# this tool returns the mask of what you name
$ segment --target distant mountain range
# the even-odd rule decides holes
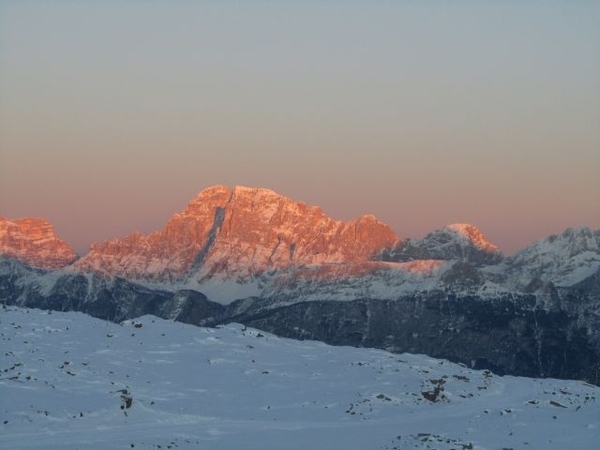
[[[138,233],[91,246],[89,253],[80,257],[54,233],[51,225],[43,219],[0,219],[0,301],[6,304],[85,312],[114,322],[147,314],[204,326],[235,321],[291,337],[317,339],[336,344],[378,347],[398,352],[424,353],[457,361],[474,367],[521,375],[580,378],[600,384],[600,230],[573,228],[530,245],[511,257],[506,257],[472,224],[453,224],[419,239],[400,239],[389,226],[369,215],[347,222],[331,219],[320,208],[296,202],[266,189],[217,186],[204,190],[180,213],[173,216],[161,231],[146,235]]]

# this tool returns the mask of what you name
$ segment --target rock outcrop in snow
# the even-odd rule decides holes
[[[15,258],[34,267],[51,270],[65,267],[75,260],[76,254],[68,244],[57,237],[51,224],[46,219],[36,218],[8,219],[0,216],[0,255]]]

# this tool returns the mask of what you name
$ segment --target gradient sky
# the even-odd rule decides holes
[[[0,214],[7,217],[40,216],[51,220],[59,235],[82,253],[91,242],[158,229],[202,189],[215,184],[267,187],[294,199],[321,206],[331,216],[345,220],[370,212],[393,227],[401,237],[418,237],[452,222],[473,222],[508,255],[535,240],[576,225],[600,228],[600,1],[302,1],[172,1],[0,1]]]

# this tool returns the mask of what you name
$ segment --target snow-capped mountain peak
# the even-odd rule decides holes
[[[490,242],[476,226],[464,223],[456,223],[447,226],[444,228],[455,233],[462,239],[463,239],[472,245],[483,251],[494,253],[499,252],[499,247]]]
[[[435,259],[444,260],[456,260],[471,263],[477,265],[498,263],[503,257],[497,246],[491,243],[475,225],[456,223],[432,232],[421,239],[408,239],[395,247],[386,251],[382,255],[382,259],[393,261],[403,261]]]

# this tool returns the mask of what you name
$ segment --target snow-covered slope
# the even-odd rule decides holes
[[[600,230],[594,230],[584,227],[570,228],[558,235],[553,235],[538,241],[518,252],[508,262],[508,271],[512,279],[524,285],[536,279],[545,282],[551,282],[558,286],[569,286],[575,284],[592,275],[600,270]]]
[[[340,301],[364,298],[395,299],[408,294],[436,289],[440,284],[441,279],[452,266],[452,262],[436,260],[420,260],[400,263],[375,261],[347,264],[326,264],[288,269],[288,271],[275,273],[270,277],[265,277],[260,294],[261,298],[290,302],[322,300],[333,300]]]
[[[501,377],[486,371],[475,371],[444,361],[416,355],[395,355],[383,351],[328,346],[317,342],[287,340],[234,324],[215,329],[195,327],[147,316],[118,325],[75,313],[58,313],[9,307],[0,312],[0,334],[4,346],[0,358],[0,448],[15,449],[95,449],[118,448],[151,449],[304,449],[308,448],[381,449],[469,449],[529,448],[536,449],[595,449],[600,429],[600,388],[580,382]]]

